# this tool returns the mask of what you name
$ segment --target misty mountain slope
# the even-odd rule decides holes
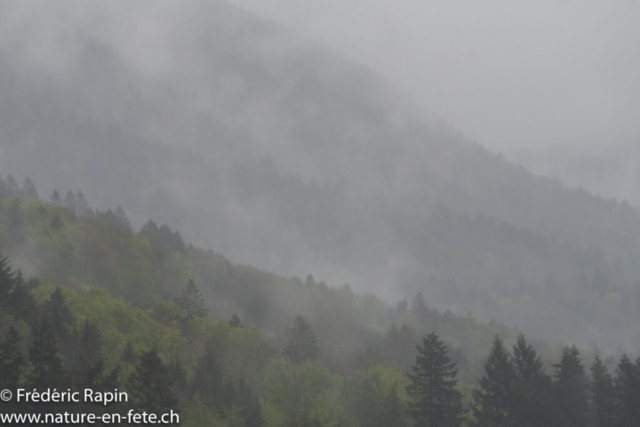
[[[63,30],[62,18],[49,9],[22,11],[18,6],[4,5],[23,26],[3,26],[0,50],[0,168],[17,176],[30,176],[43,192],[72,188],[92,195],[92,204],[103,208],[123,204],[138,227],[149,217],[181,230],[187,240],[219,251],[233,259],[287,274],[306,275],[309,271],[334,283],[350,282],[355,288],[375,291],[392,298],[409,297],[421,289],[431,305],[508,320],[552,339],[605,334],[628,323],[635,308],[640,214],[629,207],[566,188],[554,181],[537,177],[487,151],[435,118],[425,115],[374,73],[275,25],[222,2],[182,2],[179,7],[160,1],[155,7],[132,1],[128,10],[119,2],[100,10],[87,4],[71,15],[77,20]],[[36,35],[27,30],[39,19],[47,22]],[[622,343],[635,345],[638,338],[632,330]],[[143,15],[148,25],[137,29],[131,23]],[[102,19],[95,28],[86,24],[99,15]]]

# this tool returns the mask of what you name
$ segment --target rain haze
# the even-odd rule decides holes
[[[290,26],[378,70],[427,109],[445,119],[472,139],[532,168],[537,172],[567,180],[573,185],[581,185],[605,196],[640,200],[639,188],[634,188],[638,163],[628,157],[629,151],[640,145],[640,20],[640,5],[636,0],[582,1],[578,0],[521,2],[494,0],[479,2],[469,1],[353,0],[349,1],[233,0],[237,4]],[[596,172],[580,164],[593,164]],[[598,174],[597,180],[590,176],[590,171]]]
[[[90,380],[129,391],[138,408],[147,408],[143,390],[162,375],[163,403],[156,412],[178,403],[188,425],[263,427],[426,425],[417,406],[420,386],[410,373],[429,368],[420,359],[425,352],[448,353],[458,368],[458,385],[449,381],[453,420],[438,425],[476,426],[487,407],[492,362],[515,372],[528,363],[537,371],[532,395],[552,398],[495,410],[513,415],[513,425],[610,427],[587,385],[587,370],[610,393],[629,371],[640,386],[640,330],[637,324],[640,301],[640,6],[638,1],[536,1],[242,0],[0,2],[0,365],[24,368],[7,386],[1,370],[0,389],[79,386]],[[40,361],[20,354],[41,354],[44,341],[58,377],[34,378]],[[569,368],[580,403],[569,413],[562,401],[564,370]],[[614,410],[637,421],[618,399]],[[156,366],[160,376],[144,379],[148,366]],[[528,414],[517,412],[530,403],[537,407]],[[549,417],[529,424],[532,413]]]

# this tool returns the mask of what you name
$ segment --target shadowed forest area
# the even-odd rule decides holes
[[[223,256],[185,243],[177,230],[149,221],[138,231],[134,231],[124,209],[93,210],[83,192],[53,192],[48,202],[40,199],[35,185],[27,177],[21,185],[10,175],[0,181],[0,320],[0,388],[89,388],[127,391],[131,400],[118,410],[133,408],[154,413],[178,410],[184,426],[401,426],[428,425],[635,426],[640,388],[640,364],[626,355],[602,358],[593,352],[529,341],[516,329],[432,310],[421,294],[392,306],[372,295],[354,293],[347,284],[334,287],[312,278],[285,277],[228,261]],[[53,405],[35,405],[31,410],[44,413],[55,409]],[[87,406],[68,406],[68,411],[87,411]]]

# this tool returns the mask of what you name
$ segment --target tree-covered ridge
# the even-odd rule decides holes
[[[395,298],[411,298],[420,291],[430,302],[487,320],[492,316],[510,324],[526,325],[528,333],[554,340],[575,339],[586,347],[594,336],[605,347],[637,351],[638,333],[630,326],[638,306],[640,214],[626,204],[603,199],[535,175],[489,152],[440,121],[429,118],[380,78],[370,71],[276,26],[222,2],[183,1],[172,25],[163,45],[134,44],[141,54],[133,56],[117,42],[87,27],[77,28],[77,48],[60,60],[64,73],[7,46],[0,53],[0,119],[1,169],[30,175],[35,182],[74,188],[78,182],[98,207],[124,205],[138,228],[152,211],[158,224],[169,223],[190,241],[219,251],[232,259],[300,277],[309,271],[331,283],[348,282],[358,291],[388,292]],[[167,68],[157,75],[142,64],[148,48],[161,50]],[[106,26],[121,27],[123,15],[101,14]],[[23,17],[26,23],[43,16],[54,21],[45,8]],[[31,40],[30,25],[16,26],[16,37]],[[54,43],[62,25],[43,28]]]
[[[487,326],[472,318],[439,313],[429,307],[420,293],[410,305],[405,300],[392,307],[372,294],[355,294],[347,283],[333,288],[309,275],[304,281],[294,277],[287,278],[243,265],[235,265],[219,254],[189,245],[185,245],[179,233],[164,225],[159,226],[150,220],[137,233],[132,229],[124,210],[120,207],[114,211],[95,212],[87,205],[80,211],[77,203],[64,201],[79,199],[77,192],[68,191],[61,202],[53,194],[51,202],[45,202],[36,197],[24,197],[17,193],[0,199],[0,242],[2,250],[10,256],[15,267],[20,269],[26,277],[37,277],[43,284],[60,286],[79,291],[95,286],[147,308],[183,299],[191,282],[198,288],[210,316],[219,319],[230,319],[235,313],[245,325],[259,328],[275,341],[284,343],[294,318],[300,314],[312,325],[320,351],[319,358],[334,370],[345,372],[377,363],[394,363],[406,369],[412,362],[411,354],[419,337],[428,330],[437,329],[455,349],[463,377],[480,366],[478,349],[488,344],[496,332],[515,337],[516,333],[498,325]],[[185,308],[187,312],[196,313],[196,308]]]
[[[309,276],[304,280],[283,277],[246,266],[233,264],[220,255],[185,244],[177,232],[149,221],[138,233],[133,230],[123,209],[95,213],[82,193],[53,194],[51,203],[40,200],[36,191],[27,192],[11,178],[4,178],[0,203],[0,250],[7,255],[0,259],[0,387],[31,386],[120,388],[132,394],[132,407],[158,411],[175,406],[183,416],[183,425],[266,426],[412,426],[416,422],[428,425],[530,425],[607,425],[613,418],[621,426],[632,425],[640,378],[640,366],[623,355],[616,366],[613,358],[595,359],[588,376],[577,347],[561,349],[535,342],[545,357],[543,361],[534,347],[514,330],[430,309],[422,294],[392,307],[372,295],[354,294],[348,285],[332,287]],[[485,363],[485,355],[493,339],[493,346]],[[161,391],[150,396],[149,388]],[[498,333],[509,345],[494,337]]]
[[[182,311],[185,305],[198,302],[198,297],[146,308],[109,296],[106,291],[94,288],[79,292],[39,284],[29,293],[20,292],[25,283],[3,255],[0,259],[0,370],[0,388],[90,388],[98,390],[126,390],[131,400],[116,409],[123,411],[130,409],[160,414],[173,410],[181,414],[181,425],[247,426],[367,426],[378,427],[445,426],[491,427],[500,426],[579,426],[583,427],[634,426],[637,420],[637,400],[640,396],[640,360],[633,362],[624,354],[612,375],[597,357],[591,365],[591,375],[586,374],[578,348],[565,346],[552,376],[545,370],[536,351],[521,334],[510,353],[496,335],[478,387],[472,388],[473,400],[463,404],[463,395],[457,386],[457,368],[448,355],[449,349],[434,332],[425,336],[412,355],[416,358],[410,374],[381,363],[346,374],[331,372],[324,364],[301,358],[293,358],[290,350],[302,341],[313,342],[313,331],[300,315],[293,323],[285,349],[254,328],[203,318],[203,314],[190,316]],[[38,412],[59,411],[61,406],[4,403],[5,410]],[[68,405],[67,411],[97,411],[93,408]],[[193,286],[186,286],[183,295],[193,294]],[[30,311],[19,310],[27,305]]]

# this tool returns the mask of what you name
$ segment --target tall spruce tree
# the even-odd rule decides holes
[[[33,325],[36,319],[37,313],[35,300],[27,284],[24,280],[21,271],[18,269],[13,281],[13,288],[7,298],[8,312],[31,325]]]
[[[123,227],[125,229],[130,231],[132,229],[130,221],[126,212],[122,207],[123,206],[118,205],[114,213],[119,225]]]
[[[542,360],[532,345],[528,343],[524,335],[520,334],[516,343],[513,348],[513,363],[516,376],[515,387],[513,397],[514,399],[511,410],[517,423],[521,427],[544,427],[552,425],[553,418],[557,417],[557,411],[553,410],[554,406],[552,392],[552,382],[550,377],[544,372]]]
[[[217,357],[213,344],[208,343],[205,349],[203,356],[198,360],[191,383],[189,385],[189,394],[192,399],[197,393],[201,401],[208,406],[212,408],[221,409],[225,400],[224,396],[225,379],[222,367]]]
[[[6,242],[9,247],[15,247],[25,240],[26,233],[22,208],[22,200],[17,197],[16,196],[5,214],[6,238]]]
[[[506,427],[517,426],[513,407],[516,384],[516,371],[512,360],[505,348],[501,339],[496,335],[488,358],[484,365],[485,373],[480,380],[480,389],[473,389],[474,404],[473,409],[473,425],[480,427]]]
[[[15,280],[15,274],[9,261],[8,257],[4,256],[0,251],[0,307],[4,308],[8,308],[9,304],[9,296],[13,291]]]
[[[19,334],[15,328],[11,326],[4,340],[0,345],[0,389],[16,390],[23,375],[26,364],[26,359],[20,348],[20,338]]]
[[[422,346],[417,345],[418,355],[416,359],[416,365],[412,367],[412,373],[408,374],[411,383],[406,390],[413,400],[410,404],[410,413],[417,425],[427,427],[456,427],[461,425],[462,406],[461,402],[462,394],[455,388],[458,380],[454,378],[457,374],[456,363],[451,361],[447,354],[447,348],[436,334],[433,332],[424,337]]]
[[[69,331],[73,323],[73,315],[67,303],[61,287],[57,286],[51,294],[49,300],[44,305],[44,309],[48,316],[52,324],[57,335],[61,339],[67,339]]]
[[[556,379],[555,383],[556,397],[562,413],[562,425],[569,427],[586,427],[590,425],[588,396],[589,392],[589,384],[581,361],[579,349],[575,346],[563,348],[560,363],[554,365],[556,371],[555,375]]]
[[[0,176],[0,198],[2,198],[8,196],[7,190],[6,186],[5,181],[2,177],[1,173]]]
[[[254,396],[244,379],[241,379],[239,383],[237,397],[238,405],[241,411],[241,414],[244,419],[245,427],[262,427],[264,424],[264,417],[259,400],[256,396]]]
[[[640,418],[640,363],[633,363],[625,353],[621,358],[616,368],[615,383],[617,422],[616,427],[629,427],[638,425]]]
[[[189,320],[195,317],[206,317],[208,311],[206,307],[205,300],[200,290],[198,289],[193,280],[189,279],[187,284],[180,297],[175,298],[175,303],[180,309],[183,319]]]
[[[29,388],[35,388],[39,390],[50,388],[64,389],[68,384],[68,378],[63,366],[62,359],[59,353],[58,340],[52,327],[48,321],[42,320],[39,324],[34,327],[32,331],[32,341],[29,351],[29,360],[31,363],[31,370],[27,383]]]
[[[22,197],[25,198],[38,198],[39,196],[37,189],[33,182],[27,176],[23,182],[22,188],[20,192]]]
[[[160,414],[164,413],[172,409],[177,410],[177,401],[172,392],[169,377],[169,369],[162,361],[157,349],[153,348],[152,350],[142,352],[135,370],[128,378],[128,387],[130,391],[132,402],[137,410]]]
[[[5,190],[8,195],[18,197],[20,194],[20,189],[17,182],[11,174],[9,174],[5,180],[4,182]]]
[[[50,201],[55,205],[62,205],[62,199],[60,193],[55,189],[54,189],[51,196],[50,197]]]
[[[242,322],[239,316],[235,313],[234,313],[228,322],[231,327],[242,327]]]
[[[86,318],[81,328],[75,337],[73,352],[75,353],[74,374],[74,382],[85,388],[95,388],[102,379],[104,368],[104,362],[102,356],[102,351],[103,341],[102,334],[94,321]]]
[[[89,205],[88,199],[87,198],[84,194],[83,192],[79,191],[76,194],[76,199],[77,213],[80,215],[85,216],[92,215],[93,213]]]
[[[74,193],[69,189],[66,194],[63,203],[63,205],[71,211],[75,213],[77,209],[77,202]]]
[[[591,405],[596,427],[609,427],[615,425],[615,389],[612,377],[599,357],[597,355],[590,368],[591,374]]]
[[[315,336],[310,326],[302,316],[299,315],[295,318],[293,327],[287,330],[286,335],[288,341],[284,353],[291,362],[296,363],[300,363],[306,360],[313,360],[317,359],[319,352]]]
[[[422,293],[418,292],[414,298],[411,304],[411,310],[414,312],[418,313],[424,311],[426,307],[424,296],[423,297]]]

